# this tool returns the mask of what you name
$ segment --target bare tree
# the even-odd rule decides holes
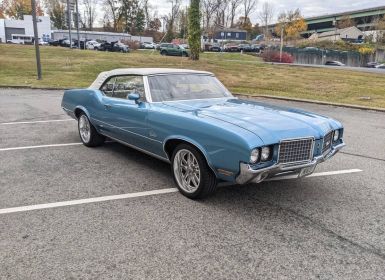
[[[97,16],[96,11],[96,7],[98,3],[98,0],[83,0],[83,4],[84,20],[83,25],[90,30],[92,30],[93,26],[94,23]]]
[[[219,4],[220,6],[220,1],[216,0],[203,0],[202,3],[202,8],[204,17],[203,22],[203,28],[207,30],[210,29],[211,25],[210,24],[213,17],[213,15],[216,11],[218,7]]]
[[[274,10],[273,6],[269,2],[265,1],[262,6],[262,9],[259,11],[258,16],[264,29],[265,38],[269,36],[268,27],[268,26],[271,22],[274,16]]]
[[[229,0],[224,0],[222,1],[218,1],[219,3],[214,15],[212,16],[216,16],[214,18],[214,26],[216,27],[218,26],[223,27],[227,25],[227,15],[226,11],[228,7],[228,4]]]
[[[149,24],[151,20],[150,9],[151,11],[151,6],[149,2],[149,0],[142,0],[141,5],[142,3],[142,7],[145,17],[145,25],[146,29],[149,28]]]
[[[228,16],[230,23],[230,27],[234,27],[235,25],[235,20],[238,13],[239,7],[243,0],[231,0],[229,1],[228,10]]]
[[[248,17],[249,19],[250,14],[256,9],[257,4],[257,0],[242,0],[243,10],[244,23],[245,25]]]
[[[117,27],[119,19],[119,4],[118,0],[104,0],[105,13],[104,18],[109,21],[112,21],[112,27],[113,31],[117,32]]]
[[[167,41],[171,41],[174,37],[174,33],[175,23],[176,19],[179,14],[181,2],[180,0],[170,0],[167,2],[171,3],[171,8],[170,13],[166,16],[163,17],[167,20],[167,32],[166,39]]]

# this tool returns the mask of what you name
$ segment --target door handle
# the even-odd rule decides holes
[[[110,109],[113,107],[109,104],[104,104],[105,109]]]

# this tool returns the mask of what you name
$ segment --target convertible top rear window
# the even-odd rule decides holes
[[[169,75],[162,75],[150,76],[148,77],[149,85],[153,102],[184,100],[202,99],[232,97],[231,93],[213,76],[209,75],[191,74],[171,74]]]

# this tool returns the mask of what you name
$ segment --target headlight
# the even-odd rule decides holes
[[[339,138],[340,135],[339,130],[335,130],[334,132],[333,141],[336,142]]]
[[[250,163],[252,163],[252,164],[257,162],[259,159],[260,153],[259,149],[253,149],[250,156]]]
[[[271,151],[270,147],[263,147],[261,151],[261,161],[266,161],[270,158],[271,152]]]

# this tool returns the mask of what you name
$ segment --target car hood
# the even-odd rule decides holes
[[[324,116],[295,109],[270,105],[264,103],[233,98],[229,99],[220,99],[191,100],[187,101],[167,102],[162,103],[176,110],[190,114],[193,113],[199,117],[210,118],[222,121],[224,126],[227,124],[235,125],[251,132],[256,135],[267,145],[277,143],[282,139],[286,139],[306,137],[314,137],[318,139],[324,136],[329,130],[340,128],[341,124],[334,120]]]

